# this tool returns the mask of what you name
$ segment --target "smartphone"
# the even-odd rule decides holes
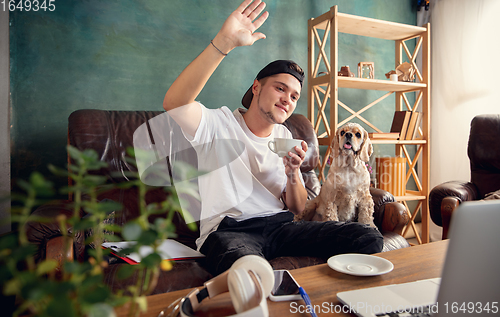
[[[288,270],[274,270],[275,282],[274,286],[270,294],[269,298],[273,301],[279,301],[298,300],[302,299],[299,290],[299,286]]]

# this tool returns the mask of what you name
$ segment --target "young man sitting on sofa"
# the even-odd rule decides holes
[[[307,150],[307,144],[302,141],[302,148],[295,147],[296,154],[289,151],[289,157],[280,158],[268,149],[268,142],[276,138],[291,138],[291,132],[281,124],[293,113],[300,95],[304,76],[302,69],[292,61],[281,60],[272,62],[261,70],[242,102],[247,109],[238,109],[232,112],[226,107],[211,110],[195,100],[212,74],[228,53],[236,47],[252,45],[255,41],[266,38],[264,34],[255,31],[266,21],[269,13],[263,11],[265,4],[259,0],[245,0],[227,19],[211,43],[178,77],[166,93],[163,106],[181,127],[185,136],[197,150],[200,171],[209,166],[213,172],[198,178],[202,205],[200,228],[200,236],[197,241],[197,247],[206,257],[208,268],[215,276],[228,269],[235,260],[245,255],[254,254],[270,259],[280,256],[313,256],[326,258],[336,254],[353,252],[370,254],[380,252],[383,246],[383,236],[375,229],[359,223],[325,222],[293,222],[294,214],[300,214],[304,209],[307,196],[299,170]],[[243,153],[231,163],[230,171],[224,168],[214,169],[215,162],[224,162],[224,153],[213,150],[221,147],[213,145],[222,140],[237,140],[245,145]]]

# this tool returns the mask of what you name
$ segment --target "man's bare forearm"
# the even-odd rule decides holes
[[[305,209],[305,204],[307,200],[307,192],[302,183],[298,174],[288,177],[287,184],[287,189],[285,197],[285,202],[289,210],[296,215],[300,215]]]
[[[265,21],[268,16],[267,11],[260,15],[265,7],[265,3],[260,0],[245,0],[226,20],[218,33],[213,40],[199,56],[192,62],[185,69],[174,82],[168,90],[165,96],[163,104],[164,109],[168,111],[194,102],[213,73],[226,55],[235,47],[251,45],[259,39],[265,38],[265,34],[255,32]]]
[[[217,50],[213,45],[222,50],[223,45],[217,46],[219,42],[216,36],[213,42],[215,45],[209,44],[203,52],[184,69],[168,90],[163,101],[163,108],[168,111],[187,104],[193,103],[211,76],[225,56]]]

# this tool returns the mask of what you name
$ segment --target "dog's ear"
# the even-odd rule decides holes
[[[359,153],[360,160],[364,162],[368,162],[369,161],[369,157],[372,155],[373,151],[373,147],[371,143],[371,140],[369,139],[368,132],[364,131],[363,133],[363,137],[364,139],[359,152],[360,154]]]
[[[340,155],[339,142],[339,130],[341,129],[337,129],[336,133],[331,144],[331,149],[330,158],[331,156],[334,160],[335,159]]]

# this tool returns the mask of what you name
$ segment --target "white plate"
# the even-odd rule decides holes
[[[358,276],[372,276],[385,274],[393,270],[394,266],[390,261],[376,256],[361,254],[341,254],[329,258],[327,262],[330,268],[342,273]]]

